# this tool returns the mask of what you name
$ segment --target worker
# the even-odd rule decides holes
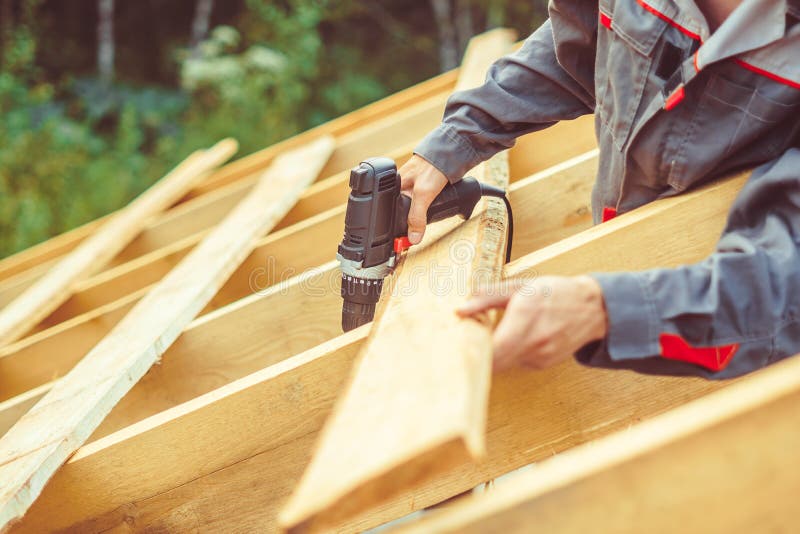
[[[520,50],[494,63],[483,86],[451,95],[441,124],[420,143],[411,159],[400,169],[403,191],[413,199],[408,224],[411,244],[423,239],[427,206],[448,181],[454,182],[476,164],[513,145],[516,137],[594,112],[600,164],[592,197],[594,223],[600,223],[658,198],[676,195],[736,170],[755,168],[731,209],[723,234],[710,257],[693,265],[640,272],[599,273],[572,277],[547,276],[482,291],[466,302],[459,313],[467,317],[491,308],[506,308],[493,336],[496,368],[520,365],[543,369],[573,355],[588,366],[630,369],[647,373],[725,378],[740,375],[800,352],[800,0],[598,0],[550,0],[548,20],[526,40]]]

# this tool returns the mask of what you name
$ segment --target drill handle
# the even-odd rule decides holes
[[[431,223],[455,216],[468,220],[481,197],[481,185],[475,178],[467,176],[454,184],[448,183],[431,204],[427,212],[427,222]],[[396,236],[406,236],[408,232],[407,221],[412,198],[400,193],[398,200]]]

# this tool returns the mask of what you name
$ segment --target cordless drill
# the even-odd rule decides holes
[[[411,246],[407,236],[408,230],[407,222],[411,201],[410,197],[401,193],[401,181],[394,160],[379,157],[367,159],[351,170],[349,185],[351,190],[346,211],[344,237],[338,248],[337,258],[340,262],[342,274],[341,294],[343,298],[342,327],[345,332],[372,321],[381,292],[384,278],[392,272],[400,254]],[[458,216],[468,220],[482,195],[504,199],[509,216],[507,262],[510,256],[512,233],[512,216],[509,202],[503,190],[479,182],[471,177],[464,177],[460,182],[446,185],[427,210],[427,223]]]

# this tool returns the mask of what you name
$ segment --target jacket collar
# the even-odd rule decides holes
[[[762,48],[783,38],[786,34],[787,0],[744,0],[714,33],[704,40],[703,44],[698,52],[697,63],[700,68],[706,65],[732,57],[741,55]],[[702,21],[701,35],[708,34],[708,27],[704,17]],[[692,0],[677,0],[682,3],[690,3],[697,9]]]
[[[691,73],[685,73],[685,81],[696,75],[695,69],[702,69],[713,63],[732,58],[743,67],[766,77],[793,87],[800,90],[800,63],[797,59],[800,54],[800,23],[787,27],[787,15],[800,17],[800,0],[744,0],[712,35],[705,18],[693,0],[640,0],[666,20],[702,43],[697,53]]]

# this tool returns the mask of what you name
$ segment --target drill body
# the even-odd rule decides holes
[[[349,331],[372,320],[382,289],[384,278],[392,272],[401,253],[409,247],[407,222],[411,200],[408,196],[401,193],[401,181],[394,161],[388,158],[369,158],[351,170],[349,183],[350,189],[345,219],[345,227],[343,239],[338,248],[337,258],[340,262],[342,275],[341,294],[343,298],[342,325],[344,331]],[[472,177],[466,177],[455,184],[448,184],[432,203],[427,212],[427,222],[433,222],[454,216],[469,218],[482,195],[490,195],[504,198],[504,191],[481,184]]]

